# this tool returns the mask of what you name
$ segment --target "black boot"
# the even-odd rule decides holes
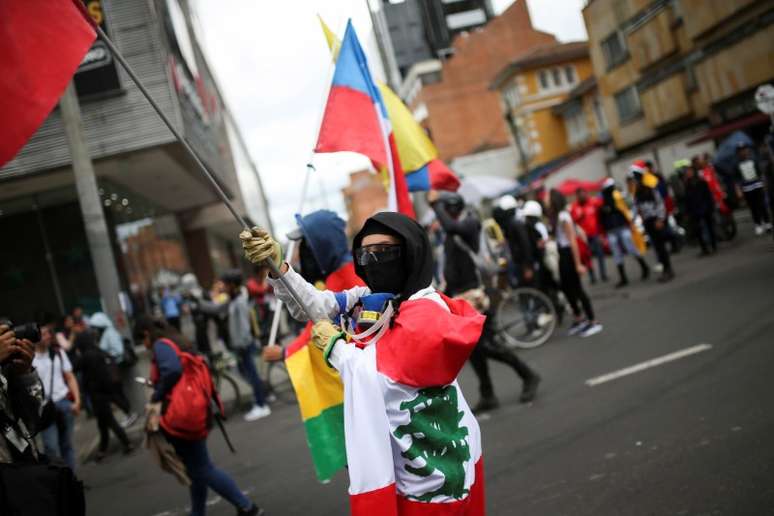
[[[637,260],[641,268],[641,280],[644,280],[643,281],[648,279],[650,275],[650,269],[646,261],[641,257],[637,257]]]
[[[522,391],[520,397],[520,403],[528,403],[534,400],[541,378],[537,373],[532,373],[529,378],[525,379]]]
[[[493,410],[499,407],[499,401],[494,395],[486,397],[482,397],[477,404],[471,411],[475,414],[479,414]]]
[[[237,509],[237,516],[263,516],[265,513],[264,509],[260,508],[254,504],[247,510],[241,509]]]
[[[629,284],[628,279],[626,273],[624,264],[618,264],[617,267],[619,274],[620,278],[618,283],[613,287],[617,289],[621,288]]]

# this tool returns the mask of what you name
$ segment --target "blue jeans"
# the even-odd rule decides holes
[[[601,279],[605,282],[607,278],[605,262],[605,256],[603,247],[600,236],[591,236],[587,237],[588,241],[589,249],[594,257],[596,257],[598,262]],[[592,280],[595,280],[595,275],[593,265],[589,267],[589,273]]]
[[[55,403],[57,414],[57,421],[42,431],[41,434],[44,445],[45,454],[52,459],[61,459],[75,472],[75,455],[72,443],[74,424],[74,417],[71,410],[73,404],[66,398]]]
[[[224,472],[213,465],[210,459],[205,439],[196,441],[190,441],[167,436],[168,440],[185,465],[188,474],[192,482],[190,487],[191,509],[191,516],[203,516],[206,511],[207,492],[210,487],[219,495],[241,510],[246,510],[252,507],[252,503],[240,490],[233,479]]]
[[[252,344],[246,348],[235,350],[238,358],[238,370],[245,380],[251,385],[254,396],[255,404],[259,406],[264,406],[265,402],[264,395],[264,388],[256,367],[253,356],[256,351],[256,346]]]

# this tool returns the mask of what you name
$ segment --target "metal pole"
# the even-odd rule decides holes
[[[72,80],[60,100],[60,110],[70,150],[77,192],[97,281],[98,289],[104,305],[103,308],[114,320],[123,313],[119,299],[120,286],[111,244],[99,194],[94,169],[82,132],[80,109],[76,92]]]
[[[249,231],[250,227],[245,220],[237,211],[208,168],[198,154],[163,112],[115,45],[99,26],[93,25],[98,35],[106,44],[115,58],[121,65],[144,96],[168,128],[192,158],[203,174],[209,181],[217,194],[236,220],[244,229]],[[311,311],[282,274],[277,266],[270,260],[265,261],[274,276],[278,278],[293,299],[303,310],[309,319],[313,319]]]
[[[44,247],[45,254],[58,307],[60,314],[65,314],[66,312],[60,285],[57,273],[53,255],[47,233],[42,216],[37,196],[35,196],[33,200],[40,232],[41,239]]]

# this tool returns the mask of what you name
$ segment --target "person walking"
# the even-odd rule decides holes
[[[558,190],[552,189],[549,193],[549,202],[548,211],[559,253],[559,266],[560,286],[572,309],[574,316],[574,321],[567,333],[572,336],[577,335],[586,338],[603,331],[603,325],[597,321],[590,298],[582,287],[581,276],[587,271],[581,260],[574,222],[567,208],[567,200]]]
[[[758,237],[768,231],[772,231],[772,224],[766,201],[765,187],[762,178],[762,170],[760,161],[754,154],[750,144],[740,142],[737,148],[737,163],[735,171],[735,178],[738,186],[741,190],[749,209],[755,225],[755,233]]]
[[[54,404],[55,420],[41,432],[45,453],[50,459],[60,459],[74,471],[76,466],[73,440],[74,418],[80,413],[81,405],[80,392],[77,381],[73,373],[73,367],[65,352],[54,345],[54,336],[52,330],[49,326],[42,326],[40,330],[41,340],[35,344],[35,357],[33,361],[33,365],[43,385],[46,400]]]
[[[78,356],[77,369],[82,375],[84,389],[84,393],[89,397],[97,423],[100,439],[97,453],[95,458],[96,462],[100,462],[106,457],[111,431],[115,434],[122,446],[124,455],[132,452],[133,448],[124,430],[114,417],[111,404],[114,400],[114,391],[122,385],[117,365],[111,357],[96,345],[97,336],[94,330],[87,330],[77,335],[74,342],[74,348]]]
[[[599,216],[601,227],[607,236],[610,249],[619,274],[619,279],[614,288],[622,288],[629,284],[624,261],[624,252],[634,257],[640,266],[642,281],[648,279],[651,270],[634,242],[631,225],[632,221],[632,216],[621,194],[612,178],[607,178],[603,184],[602,193],[602,203],[599,209]]]
[[[193,393],[175,393],[175,389],[187,372],[183,364],[189,364],[194,358],[192,345],[174,327],[159,319],[143,317],[136,324],[135,333],[151,353],[151,380],[153,384],[153,392],[148,406],[146,427],[149,432],[161,431],[183,461],[190,480],[191,516],[204,516],[206,512],[207,493],[210,488],[237,508],[237,516],[261,516],[265,512],[244,495],[232,478],[213,464],[206,443],[206,428],[204,432],[204,437],[194,438],[177,430],[175,414],[169,414],[169,409],[175,396],[194,397]],[[210,419],[208,415],[201,415],[204,420]],[[205,394],[209,399],[213,393],[209,392]]]
[[[701,256],[706,256],[717,251],[717,242],[715,228],[714,212],[716,208],[714,198],[708,183],[696,171],[689,160],[677,160],[674,164],[675,171],[684,183],[685,197],[684,201],[687,214],[690,218],[696,233],[701,249]]]
[[[627,178],[630,190],[633,194],[636,209],[642,220],[646,231],[654,248],[659,261],[663,268],[659,282],[671,281],[675,276],[671,262],[670,254],[667,248],[668,235],[666,206],[663,199],[657,189],[658,181],[656,177],[648,171],[647,167],[641,162],[635,162],[630,168]]]
[[[179,331],[181,330],[181,315],[182,297],[174,292],[168,287],[166,288],[162,288],[160,294],[160,303],[162,312],[167,322]]]
[[[95,330],[99,349],[111,357],[114,362],[119,368],[123,366],[125,360],[124,349],[125,344],[122,336],[114,326],[112,321],[104,312],[96,312],[89,319],[90,328]],[[128,397],[125,392],[124,384],[127,379],[122,370],[119,370],[119,375],[116,379],[116,383],[112,392],[112,402],[126,415],[120,424],[124,427],[130,427],[138,418],[138,414],[132,411],[131,404]]]
[[[227,304],[215,305],[211,303],[202,302],[201,308],[211,313],[226,313],[228,334],[231,348],[237,356],[239,372],[252,388],[254,399],[254,404],[244,417],[245,421],[254,421],[271,415],[271,410],[266,401],[265,389],[256,367],[254,359],[257,352],[251,317],[248,292],[243,285],[243,277],[240,270],[236,269],[224,273],[221,277],[229,298]]]
[[[432,190],[428,195],[428,199],[445,234],[444,250],[445,260],[444,276],[446,281],[445,294],[451,297],[460,297],[467,300],[487,299],[481,303],[474,303],[474,307],[487,316],[480,339],[470,356],[470,362],[479,381],[480,399],[473,411],[477,413],[488,411],[499,406],[489,371],[488,360],[493,360],[510,366],[522,381],[522,389],[519,402],[526,403],[534,401],[541,378],[512,351],[501,346],[494,337],[495,327],[496,306],[488,300],[494,293],[483,284],[481,275],[471,255],[479,251],[481,226],[477,217],[466,210],[463,198],[459,194],[446,193],[442,195]]]
[[[598,211],[601,204],[601,200],[598,196],[591,197],[586,189],[582,187],[576,190],[576,199],[570,207],[570,213],[574,221],[585,233],[589,249],[594,257],[597,259],[599,270],[599,276],[603,282],[608,282],[605,260],[605,255],[599,225]],[[590,265],[588,269],[592,284],[596,283],[596,276],[593,265]]]

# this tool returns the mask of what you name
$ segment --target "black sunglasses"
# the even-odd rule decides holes
[[[371,245],[365,246],[356,249],[354,255],[358,265],[363,266],[374,263],[384,263],[399,259],[402,254],[400,245],[394,244],[375,244]]]

